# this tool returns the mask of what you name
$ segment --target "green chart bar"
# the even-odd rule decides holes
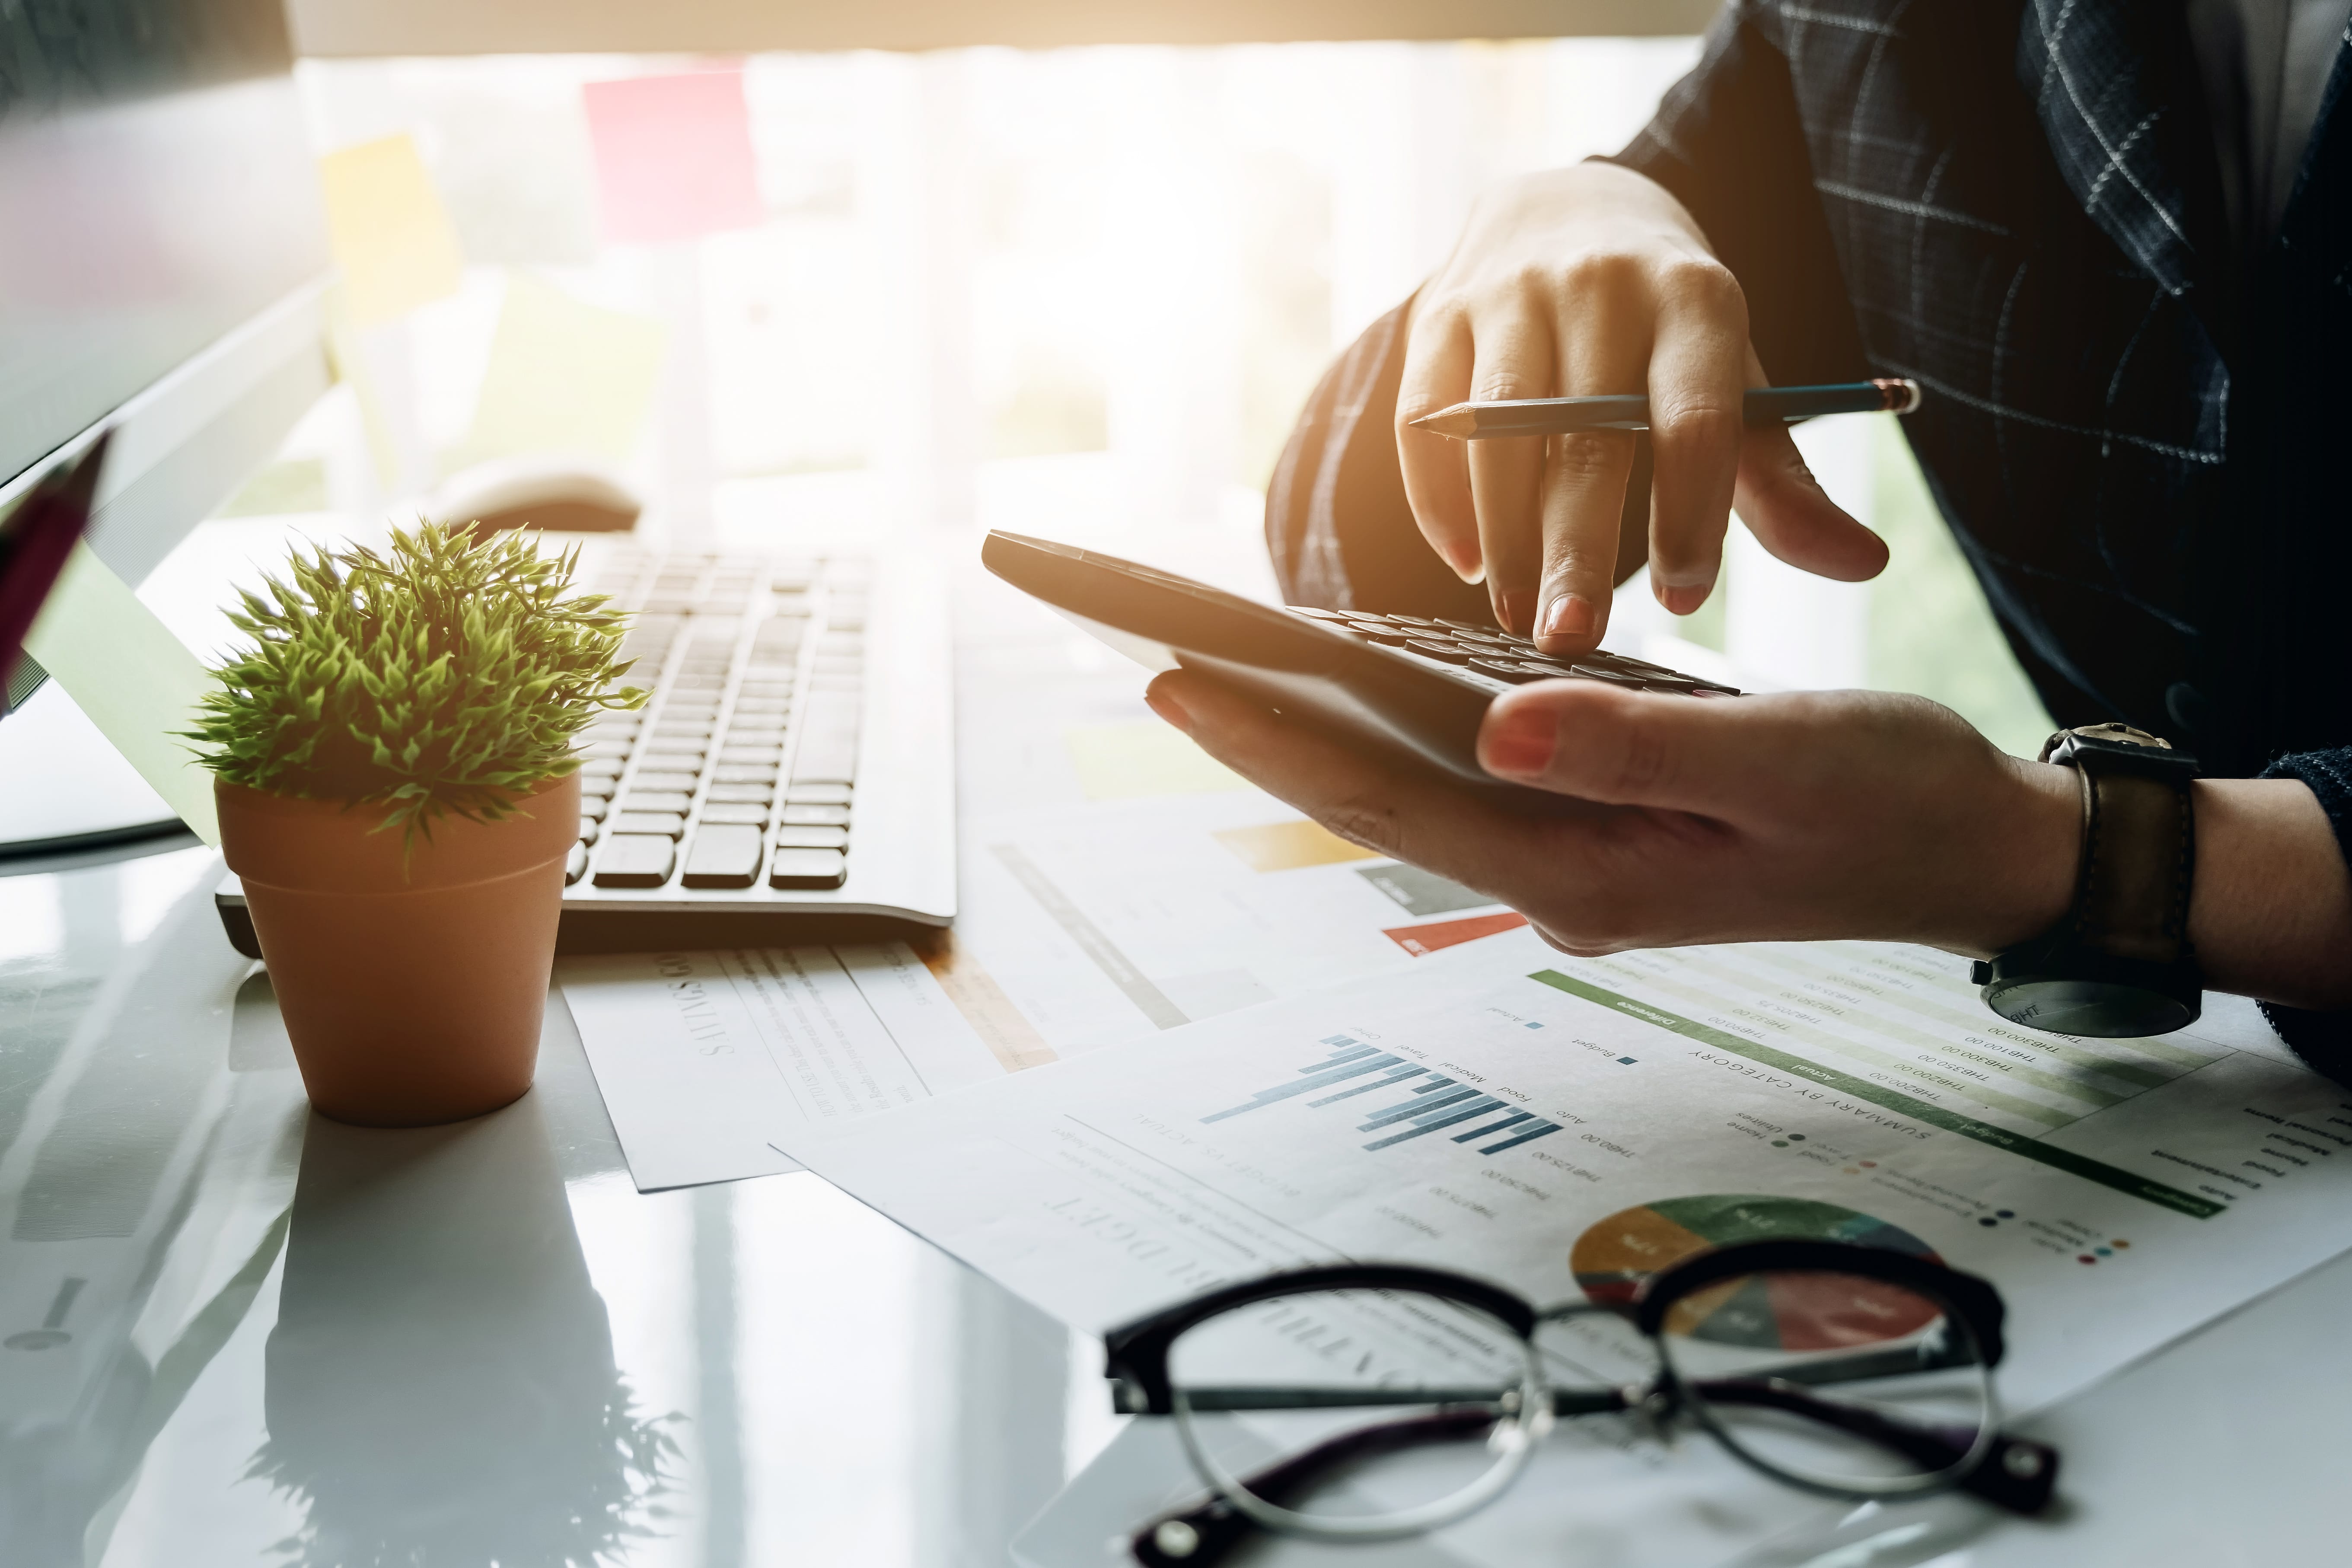
[[[1960,1115],[1755,1041],[1689,1020],[1548,969],[1528,977],[1554,988],[1734,1055],[1801,1077],[1844,1094],[2200,1219],[2221,1213],[2226,1205],[1989,1123]]]

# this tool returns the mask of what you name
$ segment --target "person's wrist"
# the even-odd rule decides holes
[[[1951,950],[1983,959],[2051,931],[2065,918],[2074,903],[2079,874],[2083,831],[2080,778],[2072,768],[2004,756],[2013,784],[1988,843],[1953,846],[1955,852],[1975,858],[1983,898],[1971,907],[1967,929],[1955,932]]]

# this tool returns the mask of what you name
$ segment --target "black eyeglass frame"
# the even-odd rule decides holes
[[[1844,1242],[1788,1239],[1733,1244],[1690,1255],[1646,1279],[1626,1309],[1580,1301],[1540,1310],[1508,1289],[1470,1277],[1419,1266],[1349,1263],[1288,1270],[1219,1288],[1114,1329],[1105,1336],[1106,1371],[1119,1412],[1166,1416],[1202,1409],[1270,1409],[1394,1403],[1375,1394],[1334,1396],[1324,1391],[1267,1391],[1203,1405],[1175,1386],[1167,1368],[1171,1350],[1180,1335],[1204,1321],[1251,1304],[1308,1293],[1351,1289],[1411,1292],[1475,1310],[1514,1333],[1529,1351],[1540,1323],[1620,1310],[1657,1351],[1658,1372],[1647,1384],[1612,1390],[1542,1389],[1541,1411],[1496,1390],[1420,1391],[1414,1403],[1496,1403],[1490,1424],[1514,1417],[1523,1436],[1539,1436],[1553,1415],[1638,1412],[1661,1425],[1686,1410],[1745,1465],[1811,1494],[1858,1501],[1918,1497],[1958,1488],[2015,1512],[2038,1512],[2053,1493],[2058,1455],[2047,1446],[2002,1435],[1995,1409],[1967,1451],[1907,1484],[1880,1488],[1835,1484],[1786,1470],[1752,1453],[1716,1420],[1713,1395],[1699,1397],[1661,1344],[1666,1313],[1692,1293],[1727,1279],[1771,1271],[1832,1271],[1915,1290],[1944,1307],[1988,1372],[2005,1359],[2005,1304],[1990,1282],[1925,1258]],[[1186,1447],[1218,1493],[1209,1503],[1157,1520],[1136,1537],[1137,1556],[1147,1563],[1202,1563],[1212,1552],[1166,1553],[1151,1549],[1155,1530],[1176,1521],[1203,1547],[1256,1526],[1363,1542],[1410,1534],[1430,1527],[1399,1515],[1386,1527],[1333,1529],[1267,1504],[1197,1447],[1186,1428]],[[1266,1475],[1304,1476],[1379,1447],[1437,1438],[1443,1415],[1362,1428],[1286,1460]],[[1770,1404],[1848,1426],[1869,1418],[1814,1403],[1798,1384],[1772,1378],[1743,1391],[1742,1403]],[[1525,1461],[1530,1443],[1494,1472],[1485,1498],[1448,1500],[1462,1518],[1508,1485]],[[1911,1435],[1889,1423],[1863,1434],[1901,1447]],[[1393,1440],[1388,1427],[1430,1427],[1430,1437]]]

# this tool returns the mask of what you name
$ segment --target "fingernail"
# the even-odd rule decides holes
[[[1530,591],[1514,591],[1502,594],[1497,604],[1498,618],[1506,630],[1520,635],[1530,635],[1536,605],[1536,595]]]
[[[1584,598],[1572,595],[1563,595],[1553,600],[1544,614],[1538,636],[1546,637],[1583,637],[1591,635],[1595,623],[1593,605]]]
[[[1193,726],[1192,715],[1170,694],[1155,683],[1146,689],[1145,700],[1156,714],[1179,730],[1189,734]]]
[[[1539,777],[1548,771],[1556,747],[1557,731],[1555,716],[1541,707],[1527,705],[1496,714],[1491,709],[1482,741],[1483,762],[1490,773],[1507,777]]]
[[[1672,614],[1682,617],[1696,613],[1705,603],[1712,589],[1712,583],[1684,585],[1661,585],[1657,593],[1658,601]]]

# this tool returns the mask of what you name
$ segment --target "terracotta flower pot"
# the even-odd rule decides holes
[[[517,814],[492,824],[441,816],[403,864],[403,831],[374,831],[383,809],[279,796],[215,780],[224,857],[241,879],[257,934],[309,1097],[317,1110],[338,1121],[371,1126],[418,1126],[468,1119],[511,1102],[530,1089],[551,971],[566,858],[580,823],[577,775],[551,781],[525,799]]]

